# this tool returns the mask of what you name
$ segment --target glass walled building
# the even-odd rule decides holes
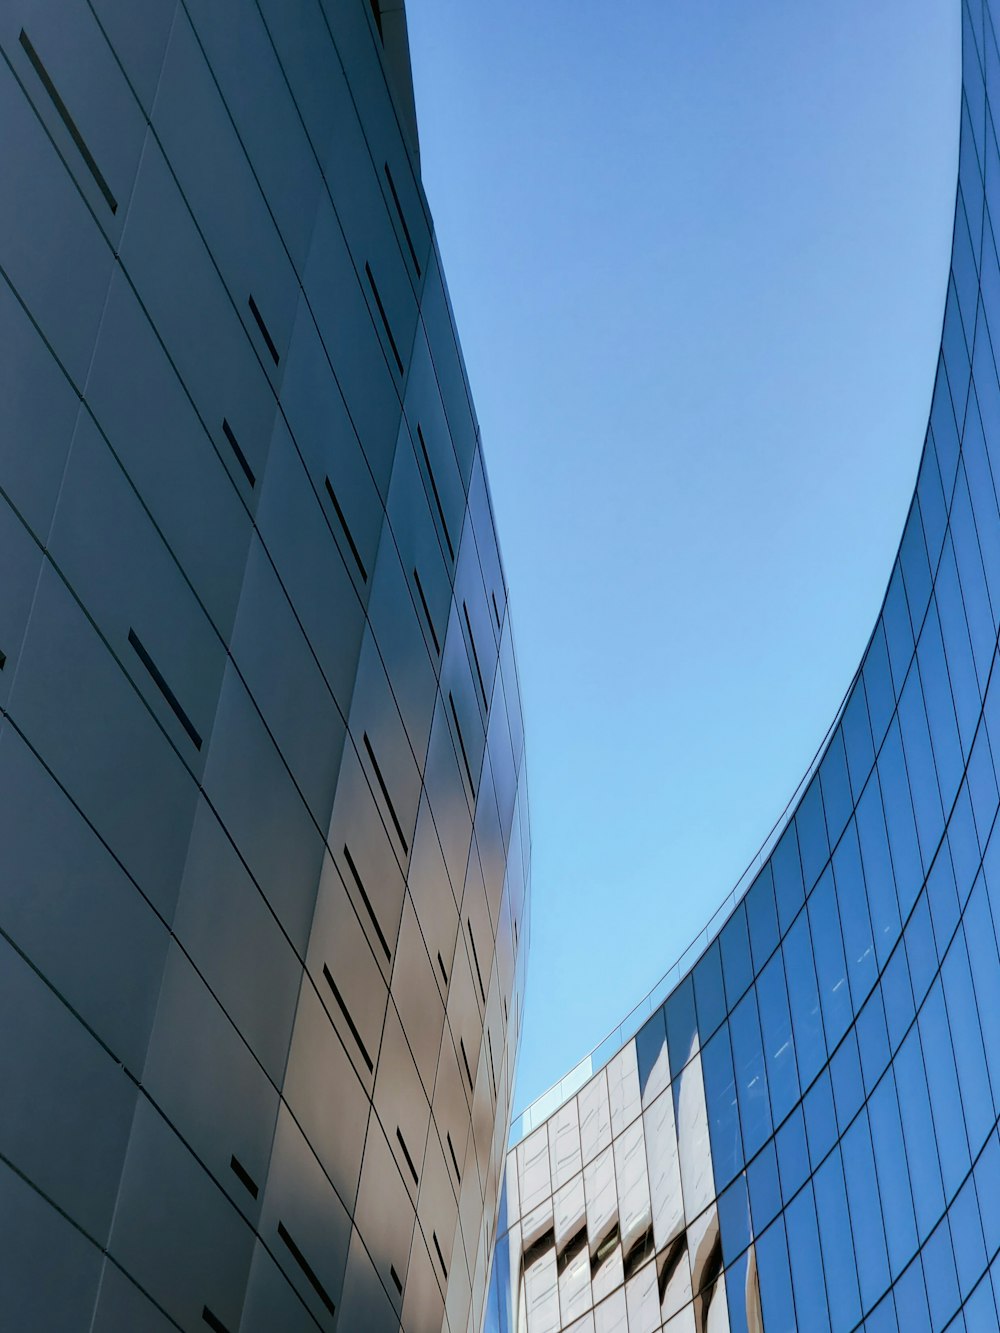
[[[317,1329],[464,1333],[481,1327],[507,1139],[526,943],[529,843],[518,683],[503,574],[477,427],[421,183],[402,6],[370,0],[23,0],[0,11],[0,114],[4,128],[0,244],[0,988],[5,1018],[0,1044],[0,1325],[30,1333],[313,1333]]]
[[[690,968],[676,974],[587,1062],[519,1120],[508,1160],[486,1323],[489,1333],[790,1333],[996,1331],[1000,1306],[1000,830],[996,826],[1000,764],[1000,669],[996,669],[1000,600],[1000,151],[1000,10],[982,0],[964,0],[960,167],[942,343],[930,419],[916,489],[879,619],[855,679],[797,805],[747,891]]]

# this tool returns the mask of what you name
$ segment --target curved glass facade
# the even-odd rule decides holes
[[[510,1153],[486,1322],[491,1333],[721,1332],[993,1330],[998,1327],[1000,1224],[1000,832],[996,828],[1000,750],[1000,684],[994,676],[1000,608],[1000,395],[995,348],[1000,352],[1000,169],[994,108],[1000,105],[1000,55],[991,4],[963,4],[963,79],[959,185],[941,353],[917,485],[879,621],[822,758],[776,847],[715,939],[639,1031],[569,1101],[524,1121],[529,1132]]]
[[[169,1329],[264,1333],[351,1329],[462,1333],[480,1328],[506,1147],[524,965],[529,845],[519,693],[504,580],[475,418],[419,174],[402,5],[362,0],[23,0],[0,11],[0,111],[5,131],[0,213],[0,988],[5,1018],[0,1045],[0,1324],[34,1333],[156,1333]]]

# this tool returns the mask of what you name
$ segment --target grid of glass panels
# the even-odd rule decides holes
[[[704,956],[631,1042],[578,1093],[510,1153],[487,1315],[489,1333],[646,1333],[840,1331],[983,1330],[997,1328],[1000,1293],[1000,834],[997,830],[1000,688],[994,676],[1000,615],[1000,395],[995,348],[1000,352],[1000,153],[1000,53],[991,5],[969,0],[963,4],[963,78],[959,186],[942,344],[927,437],[914,496],[882,611],[846,707],[816,773],[771,857]]]
[[[314,1333],[316,1329],[463,1333],[480,1328],[505,1152],[527,939],[529,840],[519,692],[506,591],[477,427],[419,173],[401,6],[363,0],[18,0],[0,7],[0,113],[5,131],[0,226],[0,987],[6,1019],[0,1039],[0,1324],[11,1329],[103,1333]]]

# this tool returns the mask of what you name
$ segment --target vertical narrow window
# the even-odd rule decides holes
[[[489,709],[489,702],[477,651],[467,604],[463,599],[463,611],[474,663],[475,670],[485,707]]]
[[[225,437],[252,490],[255,486],[255,475],[227,419],[223,419],[222,427]]]
[[[464,1039],[460,1038],[460,1051],[470,1091],[470,1093],[474,1092],[474,1085],[464,1043]]]
[[[433,1241],[439,1263],[446,1282],[448,1278],[448,1272],[440,1245],[437,1237],[436,1232],[432,1232]]]
[[[278,1226],[278,1235],[318,1296],[331,1315],[335,1315],[335,1305],[316,1274],[283,1223],[279,1221]]]
[[[414,567],[413,575],[421,606],[423,610],[430,632],[436,653],[440,656],[441,649],[440,644],[418,572]]]
[[[449,691],[449,702],[458,738],[461,753],[472,794],[475,797],[475,784],[458,717],[453,695]]]
[[[417,436],[439,518],[443,531],[451,561],[455,562],[455,553],[429,456],[421,426],[417,423]]]
[[[368,577],[367,570],[353,536],[342,508],[332,486],[330,479],[325,477],[325,488],[334,508],[335,513],[357,566],[363,582],[367,583]]]
[[[486,1003],[486,995],[476,947],[471,923],[471,919],[467,919],[467,927],[473,958],[477,979],[484,1006]]]
[[[257,1199],[259,1192],[258,1186],[239,1160],[233,1154],[230,1165],[232,1170],[246,1190],[249,1192],[252,1198]]]
[[[202,745],[202,738],[133,629],[129,628],[128,641],[142,664],[194,745],[199,752]]]
[[[21,29],[19,37],[20,44],[85,164],[91,174],[112,214],[117,212],[117,201],[81,134],[66,105],[57,90],[25,30]]]
[[[385,163],[384,169],[386,177],[405,239],[417,276],[421,276],[421,268],[411,236],[388,163]],[[373,4],[377,4],[377,0],[373,0]]]
[[[401,1150],[415,1186],[419,1186],[419,1179],[417,1171],[399,1126],[397,1126],[396,1133],[396,1138]]]
[[[370,760],[379,787],[387,807],[391,820],[403,849],[404,853],[408,854],[408,844],[377,760],[366,731],[363,735],[363,742]]]
[[[353,880],[368,914],[381,946],[385,954],[387,961],[391,961],[391,951],[380,925],[348,846],[345,844],[343,849],[345,858]]]
[[[248,305],[251,313],[256,323],[270,355],[275,365],[278,366],[280,360],[278,351],[254,298],[252,294],[248,297]]]
[[[380,41],[384,42],[384,37],[381,12],[379,0],[369,0],[371,10],[379,37]]]
[[[461,1171],[460,1171],[457,1158],[451,1137],[450,1132],[446,1132],[446,1139],[456,1178],[459,1185],[461,1185]]]
[[[361,1034],[352,1017],[327,965],[323,965],[323,974],[325,979],[356,1043],[369,1073],[373,1073],[373,1062],[363,1041]]]
[[[399,352],[379,291],[374,279],[370,265],[366,262],[365,268],[366,274],[381,320],[389,344],[400,375],[404,374],[404,364]]]

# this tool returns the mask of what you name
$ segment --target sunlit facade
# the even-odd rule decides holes
[[[996,1330],[1000,1324],[1000,1138],[1000,832],[996,828],[1000,763],[1000,683],[993,677],[1000,612],[1000,262],[1000,169],[995,122],[1000,123],[1000,56],[990,3],[963,3],[963,79],[959,184],[942,344],[927,435],[914,496],[878,623],[830,738],[780,839],[722,928],[652,1014],[624,1029],[582,1075],[519,1120],[508,1162],[486,1324],[489,1333],[819,1333],[863,1329],[871,1333]]]
[[[519,693],[504,579],[477,426],[420,179],[403,7],[376,0],[30,0],[3,6],[0,28],[3,173],[0,190],[0,988],[5,1019],[0,1044],[0,1326],[25,1333],[314,1333],[315,1329],[473,1333],[481,1327],[507,1139],[526,943],[529,846]]]

